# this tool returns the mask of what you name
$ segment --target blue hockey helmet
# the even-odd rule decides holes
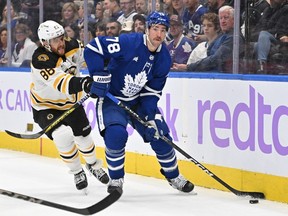
[[[159,24],[166,26],[167,29],[167,31],[170,26],[170,22],[169,15],[168,17],[165,13],[161,12],[155,11],[151,13],[147,18],[147,27],[151,27],[152,25]]]

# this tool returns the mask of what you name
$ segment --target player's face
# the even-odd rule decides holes
[[[157,48],[164,40],[166,36],[166,26],[158,24],[154,25],[152,25],[148,30],[148,36],[149,40],[154,47],[155,48]],[[152,51],[151,49],[150,51]]]
[[[58,54],[58,55],[63,56],[65,53],[65,46],[64,35],[60,36],[56,38],[50,40],[50,43],[51,51]]]

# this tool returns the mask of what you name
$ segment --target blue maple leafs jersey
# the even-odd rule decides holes
[[[84,53],[84,57],[91,77],[97,72],[103,72],[104,68],[104,62],[108,59],[110,59],[109,63],[107,67],[108,71],[112,75],[111,82],[110,93],[132,106],[138,102],[144,103],[147,105],[155,108],[161,95],[170,69],[171,59],[168,50],[164,44],[160,45],[155,52],[150,52],[146,44],[146,35],[139,33],[131,33],[127,34],[122,34],[118,37],[112,37],[100,36],[93,39],[86,47]]]
[[[183,23],[186,31],[189,37],[193,37],[193,35],[197,34],[195,35],[203,34],[202,24],[201,19],[202,15],[207,12],[207,8],[201,5],[199,5],[195,12],[191,13],[190,13],[189,9],[186,8],[184,11],[183,18]]]

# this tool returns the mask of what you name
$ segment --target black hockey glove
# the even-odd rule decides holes
[[[89,93],[92,85],[93,79],[91,77],[87,76],[87,77],[82,78],[80,81],[82,88],[86,93]]]

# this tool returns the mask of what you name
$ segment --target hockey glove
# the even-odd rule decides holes
[[[68,73],[72,75],[76,75],[77,73],[77,69],[76,64],[75,64],[71,62],[66,61],[61,64],[61,69],[66,73]]]
[[[98,72],[97,74],[93,76],[93,81],[91,86],[90,93],[99,97],[105,97],[109,90],[110,86],[111,78],[111,74],[108,74],[104,72]]]
[[[82,88],[83,91],[84,89],[84,92],[89,93],[92,85],[93,79],[91,77],[87,76],[87,77],[82,78],[80,81]]]
[[[162,125],[162,120],[161,119],[157,119],[153,120],[147,121],[148,125],[145,130],[144,135],[144,137],[145,141],[149,142],[153,141],[157,141],[163,134]]]

